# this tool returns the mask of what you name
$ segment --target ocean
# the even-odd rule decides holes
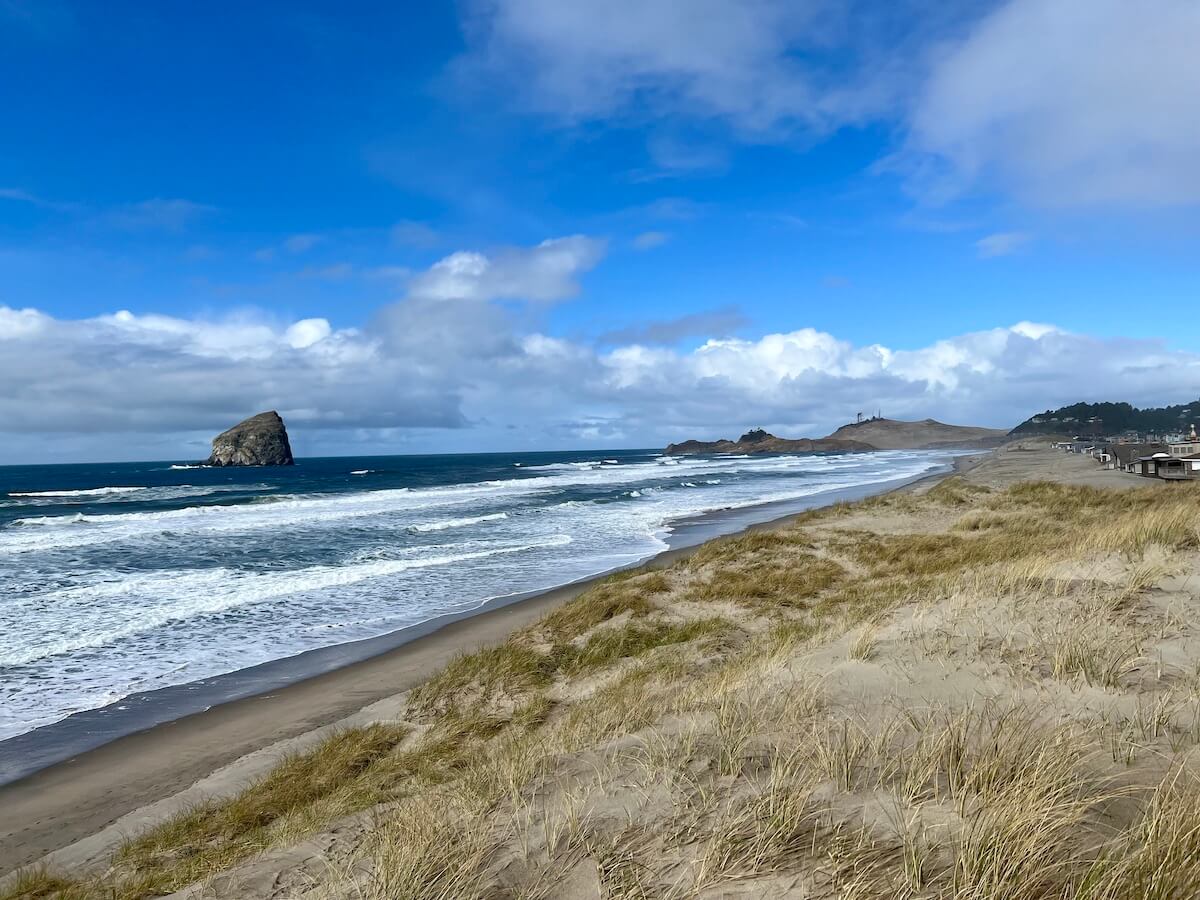
[[[749,457],[663,457],[655,450],[303,459],[291,468],[221,469],[170,462],[0,467],[0,741],[101,706],[121,709],[121,699],[229,673],[319,648],[383,635],[439,616],[471,610],[487,600],[546,589],[645,559],[664,549],[684,524],[717,510],[741,509],[768,519],[788,502],[811,505],[850,489],[875,489],[945,468],[950,454],[912,451]],[[726,517],[721,530],[744,526],[747,517]]]

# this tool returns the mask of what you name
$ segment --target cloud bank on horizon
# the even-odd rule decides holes
[[[277,408],[292,427],[299,451],[314,456],[359,445],[367,452],[426,448],[412,436],[437,429],[439,442],[454,449],[624,446],[730,434],[753,425],[765,425],[790,435],[820,435],[866,409],[901,418],[933,416],[954,422],[1011,426],[1042,407],[1098,395],[1145,402],[1164,400],[1164,384],[1200,384],[1200,354],[1169,350],[1159,341],[1095,338],[1028,321],[953,337],[914,349],[856,345],[812,328],[741,338],[710,338],[687,350],[653,342],[656,327],[670,334],[673,322],[660,323],[616,346],[552,336],[524,327],[521,311],[505,301],[524,296],[532,304],[559,302],[577,294],[580,277],[600,262],[604,243],[578,234],[496,254],[453,253],[411,279],[407,296],[380,309],[363,328],[335,329],[322,317],[286,323],[245,315],[206,320],[122,312],[81,320],[62,320],[32,309],[0,308],[0,380],[14,388],[0,398],[0,425],[9,455],[46,457],[42,446],[61,447],[78,456],[114,445],[114,435],[153,434],[167,456],[198,456],[208,435],[255,411]],[[133,441],[123,456],[144,459],[148,444]]]

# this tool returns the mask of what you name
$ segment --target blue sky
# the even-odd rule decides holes
[[[1191,308],[1197,299],[1200,118],[1197,6],[1187,0],[959,2],[931,15],[926,5],[822,2],[465,0],[457,4],[214,3],[71,3],[0,0],[0,343],[6,461],[66,459],[197,455],[215,428],[264,407],[280,407],[307,453],[646,445],[762,424],[798,434],[827,431],[873,398],[889,412],[1013,425],[1029,411],[1084,398],[1173,403],[1199,395],[1196,318],[1138,314],[1139,308]]]

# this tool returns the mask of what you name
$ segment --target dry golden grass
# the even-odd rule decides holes
[[[331,869],[311,896],[375,898],[551,898],[561,879],[587,861],[604,897],[684,898],[737,883],[767,896],[951,898],[974,900],[1173,898],[1200,895],[1200,782],[1190,758],[1200,736],[1198,698],[1177,672],[1168,683],[1148,665],[1154,642],[1175,638],[1191,627],[1186,609],[1166,616],[1150,605],[1145,593],[1200,544],[1194,516],[1200,487],[1118,493],[1038,482],[997,492],[952,477],[921,496],[897,495],[810,512],[788,527],[715,542],[665,571],[633,571],[608,578],[501,645],[460,657],[411,694],[409,710],[396,723],[338,734],[232,799],[199,807],[131,840],[102,875],[81,879],[33,871],[0,897],[131,898],[166,892],[318,831],[349,814],[373,809],[378,823]],[[888,697],[872,682],[829,700],[854,672],[884,671]],[[910,638],[879,641],[879,631],[903,613]],[[934,703],[924,693],[959,678],[965,687]],[[1091,578],[1102,564],[1122,574],[1106,583]],[[984,691],[1007,701],[961,701]]]
[[[1137,897],[1146,900],[1175,900],[1179,898],[1200,896],[1200,783],[1195,772],[1181,769],[1169,774],[1158,787],[1136,823],[1114,846],[1107,848],[1081,881],[1078,897],[1082,900],[1123,900]]]

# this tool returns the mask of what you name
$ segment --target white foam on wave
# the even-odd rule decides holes
[[[25,517],[0,530],[0,552],[35,552],[87,546],[108,542],[152,540],[170,531],[173,540],[182,534],[194,537],[218,533],[247,532],[265,529],[318,529],[331,522],[353,519],[381,525],[406,527],[410,523],[396,520],[423,509],[468,504],[485,507],[518,502],[524,497],[579,488],[604,489],[631,485],[645,491],[639,482],[662,478],[664,465],[675,475],[697,480],[707,474],[707,482],[720,482],[716,475],[820,473],[830,466],[830,457],[789,457],[756,458],[751,461],[690,457],[659,457],[646,462],[584,468],[582,464],[567,464],[569,471],[558,470],[542,474],[426,488],[404,488],[321,495],[261,497],[259,502],[225,505],[190,506],[171,510],[73,516]],[[857,457],[868,468],[863,454]],[[888,464],[881,453],[880,464]]]
[[[202,464],[173,464],[168,467],[169,470],[187,470],[198,469],[213,468],[213,466]]]
[[[31,492],[9,492],[8,496],[24,498],[58,498],[81,497],[99,497],[114,494],[121,494],[137,492],[146,490],[146,487],[121,487],[103,487],[90,489]]]
[[[617,460],[586,460],[584,461],[572,461],[533,466],[525,466],[519,463],[514,464],[528,471],[562,472],[598,470],[606,465],[615,465],[619,464]]]
[[[187,571],[115,575],[113,579],[59,590],[24,600],[19,597],[0,608],[0,624],[9,639],[0,650],[0,665],[19,666],[85,649],[93,649],[178,622],[273,601],[292,595],[328,590],[392,576],[411,570],[447,566],[493,557],[564,546],[573,539],[564,533],[536,541],[404,559],[386,559],[342,565],[321,565],[279,572],[250,572],[223,567]],[[34,628],[26,607],[32,604],[52,610],[57,626],[41,617]]]
[[[361,470],[353,470],[348,474],[355,476],[360,476],[369,474],[374,470],[363,469]]]
[[[176,534],[248,531],[257,529],[308,528],[343,519],[381,517],[428,508],[469,503],[485,504],[507,502],[525,496],[580,487],[615,487],[658,477],[658,466],[654,462],[614,466],[569,464],[569,470],[540,475],[416,489],[404,488],[336,494],[262,498],[273,502],[226,505],[192,506],[171,510],[77,516],[25,517],[10,524],[20,527],[0,530],[0,552],[33,552],[124,540],[143,540],[168,531]],[[696,474],[731,471],[732,462],[694,458],[671,463]]]
[[[123,505],[136,502],[141,503],[164,502],[197,498],[231,492],[250,493],[275,490],[275,486],[267,484],[231,484],[227,485],[176,485],[148,486],[124,489],[109,488],[80,491],[62,491],[15,493],[9,495],[11,499],[0,504],[6,506],[35,507],[77,506],[87,504]],[[10,523],[19,526],[56,524],[79,524],[101,516],[81,518],[77,513],[66,516],[46,516],[22,518]],[[120,517],[131,514],[114,514]]]
[[[408,530],[415,533],[433,532],[464,527],[487,522],[503,520],[508,518],[507,513],[502,513],[489,514],[471,517],[465,517],[411,525]]]

